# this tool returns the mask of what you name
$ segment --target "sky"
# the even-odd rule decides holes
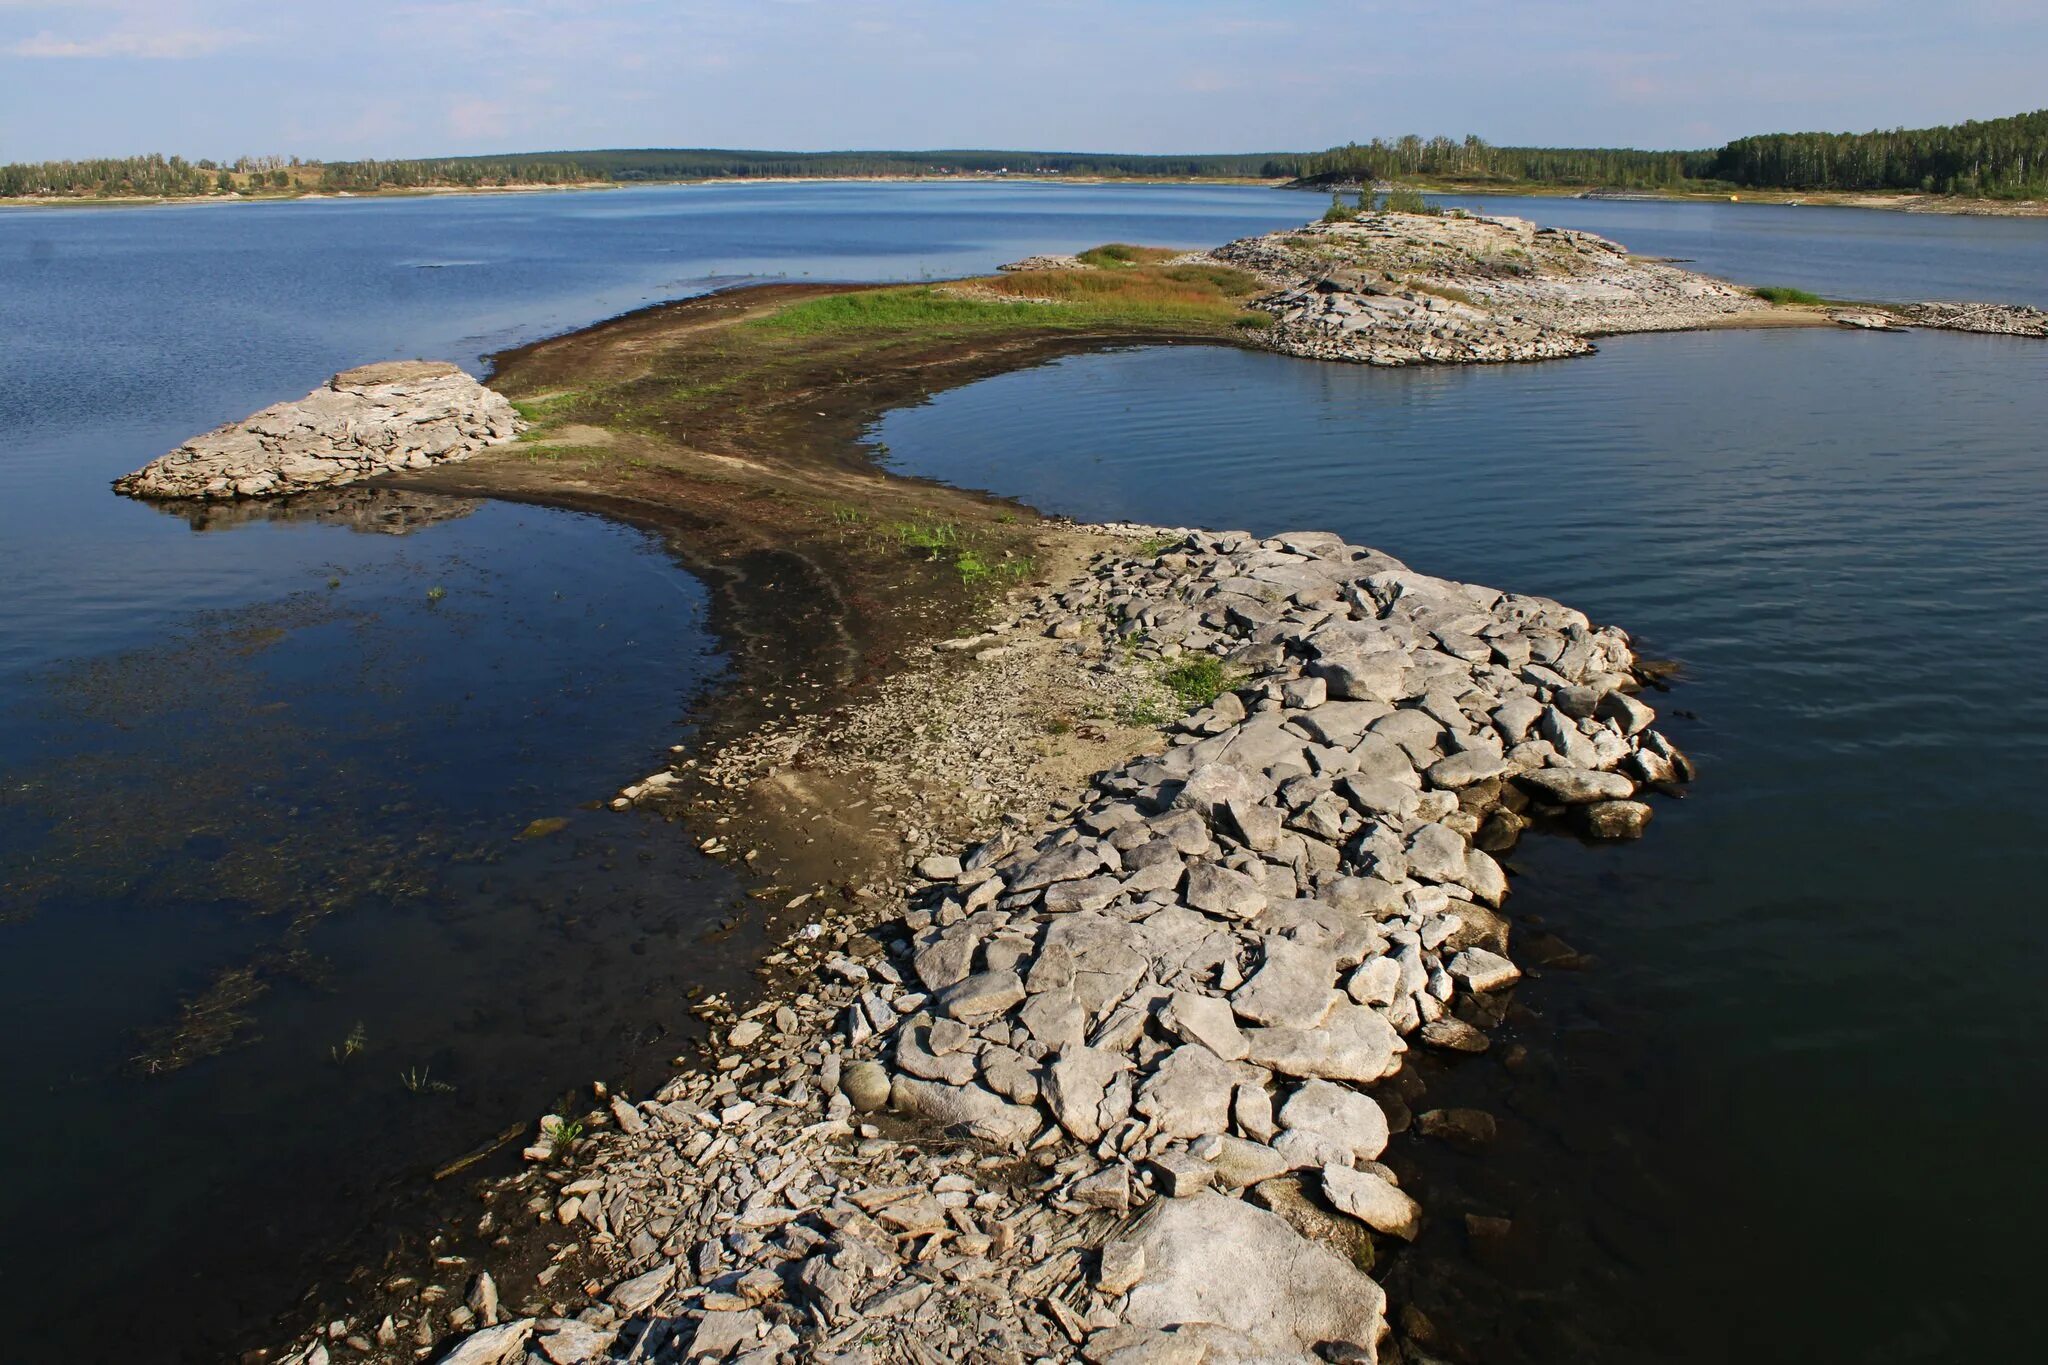
[[[1351,0],[473,0],[0,0],[0,162],[163,151],[193,158],[276,154],[328,159],[639,146],[813,149],[962,147],[1149,152],[1310,150],[1375,136],[1477,134],[1496,144],[1705,147],[1751,132],[1915,126],[2008,115],[2048,104],[2048,0]]]

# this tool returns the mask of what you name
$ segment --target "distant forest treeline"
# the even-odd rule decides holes
[[[1518,184],[1677,188],[1703,178],[1716,153],[1643,151],[1626,149],[1566,149],[1497,147],[1471,135],[1460,141],[1442,137],[1425,139],[1412,135],[1392,141],[1377,139],[1365,144],[1354,143],[1301,157],[1297,178],[1313,184],[1429,179]]]
[[[1901,190],[1994,197],[2022,197],[2048,192],[2048,109],[2006,118],[1924,129],[1856,134],[1796,133],[1747,137],[1731,142],[1715,154],[1710,174],[1737,184],[1778,186],[1799,189]]]
[[[1283,179],[1315,185],[1372,180],[1441,180],[1480,184],[1674,189],[1709,188],[1925,192],[1993,197],[2048,195],[2048,110],[2006,118],[1933,128],[1852,134],[1788,133],[1741,138],[1717,149],[1694,151],[1498,147],[1475,137],[1377,139],[1316,152],[1173,156],[966,150],[822,152],[680,149],[566,151],[441,159],[318,163],[270,157],[219,163],[161,156],[0,166],[0,197],[193,196],[216,194],[480,187],[568,183],[1013,173],[1073,176]]]
[[[623,182],[715,179],[804,178],[1012,173],[1105,176],[1284,179],[1298,175],[1302,157],[1296,152],[1217,155],[1166,155],[1067,153],[1020,150],[971,150],[807,152],[716,149],[640,149],[576,152],[546,152],[495,158],[502,164],[519,166],[569,160],[598,177]]]

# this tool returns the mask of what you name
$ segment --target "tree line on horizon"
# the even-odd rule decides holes
[[[1716,149],[1692,151],[1494,146],[1475,136],[1380,139],[1313,152],[1183,156],[986,150],[791,152],[708,149],[637,149],[318,163],[272,157],[239,159],[228,164],[161,156],[0,165],[0,197],[192,196],[316,188],[334,192],[610,182],[972,174],[1281,179],[1312,186],[1431,179],[1478,185],[1569,185],[1641,189],[1746,188],[1787,190],[1904,191],[2012,198],[2048,194],[2048,109],[2012,117],[1922,129],[1857,133],[1778,133],[1739,138]]]

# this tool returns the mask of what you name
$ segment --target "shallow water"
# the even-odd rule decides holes
[[[1586,851],[1556,839],[1525,846],[1519,912],[1537,913],[1599,966],[1525,986],[1522,1035],[1543,1041],[1537,1072],[1515,1079],[1487,1058],[1441,1080],[1443,1094],[1511,1112],[1511,1150],[1443,1171],[1442,1212],[1510,1213],[1523,1229],[1499,1270],[1509,1298],[1465,1305],[1491,1359],[1838,1359],[1943,1361],[2013,1354],[2032,1337],[2016,1308],[2031,1278],[2032,1231],[2048,1211],[2032,1139],[2044,1115],[2036,984],[2048,966],[2048,934],[2029,906],[2047,864],[2032,789],[2048,740],[2031,688],[2048,670],[2048,470],[2038,436],[2048,425],[2047,346],[2012,339],[1794,331],[1611,339],[1590,359],[1498,368],[1384,371],[1220,350],[1144,350],[1065,361],[984,382],[889,416],[873,432],[899,470],[1014,495],[1049,511],[1190,525],[1334,529],[1431,572],[1554,596],[1635,632],[1643,651],[1684,661],[1684,681],[1658,705],[1705,771],[1690,800],[1663,804],[1643,844]]]
[[[721,675],[700,589],[639,532],[546,509],[377,496],[206,531],[107,492],[106,482],[207,426],[302,393],[339,367],[408,353],[461,361],[649,302],[763,275],[916,280],[1112,239],[1199,246],[1313,216],[1316,198],[1247,188],[976,186],[712,186],[579,194],[138,209],[0,211],[0,1032],[0,1083],[32,1119],[3,1126],[0,1270],[10,1350],[50,1357],[89,1309],[100,1349],[199,1359],[291,1301],[327,1257],[370,1248],[427,1171],[598,1075],[625,1082],[677,1050],[687,988],[737,980],[751,941],[716,933],[739,889],[661,824],[583,808],[658,762]],[[1699,799],[1664,813],[1649,845],[1619,851],[1532,847],[1529,901],[1550,896],[1605,965],[1559,990],[1563,1072],[1529,1080],[1528,1161],[1561,1172],[1548,1210],[1572,1229],[1535,1304],[1568,1321],[1595,1288],[1638,1284],[1580,1245],[1623,1246],[1656,1269],[1666,1228],[1713,1243],[1676,1267],[1714,1277],[1763,1260],[1822,1302],[1864,1303],[1847,1271],[1813,1284],[1819,1221],[1843,1220],[1822,1262],[1874,1247],[1946,1286],[1921,1313],[1936,1347],[1989,1338],[1958,1325],[2011,1278],[1987,1263],[1977,1298],[1917,1251],[1984,1204],[2028,1096],[2013,984],[2042,947],[2019,908],[2031,864],[2017,774],[2040,740],[2024,717],[1971,732],[2013,755],[1968,805],[1953,799],[1954,731],[2031,677],[2039,607],[2011,584],[2041,560],[2026,432],[2039,430],[2040,355],[2017,342],[1802,334],[1615,342],[1595,361],[1498,371],[1382,374],[1201,350],[1105,357],[993,382],[889,423],[886,438],[939,472],[1071,511],[1337,526],[1441,571],[1550,591],[1643,631],[1696,668],[1686,739],[1712,763]],[[2004,221],[1511,199],[1503,210],[1591,228],[1740,278],[1878,296],[1968,295],[2043,302],[2039,245]],[[1879,851],[1823,892],[1800,880],[1848,829]],[[1832,679],[1857,654],[1880,657],[1897,690],[1846,705]],[[1858,1149],[1837,1170],[1774,1127],[1785,1118]],[[1906,1171],[1954,1165],[1949,1198],[1907,1199]],[[1653,1125],[1609,1101],[1642,1080],[1659,1098]],[[1940,1060],[1899,1042],[1931,1018],[1950,1045]],[[1044,404],[1030,433],[991,393]],[[1690,578],[1644,573],[1645,553],[1698,566]],[[1650,1211],[1586,1231],[1590,1208]],[[1845,905],[1860,917],[1848,959],[1837,948]],[[180,1034],[182,1001],[220,1006]],[[1752,890],[1708,896],[1736,865]],[[1568,473],[1573,497],[1531,496]],[[987,458],[941,468],[956,446]]]

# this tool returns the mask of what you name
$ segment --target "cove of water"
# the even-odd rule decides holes
[[[1519,992],[1536,1067],[1513,1074],[1492,1057],[1434,1071],[1429,1104],[1472,1103],[1501,1113],[1510,1136],[1500,1152],[1450,1160],[1411,1139],[1436,1218],[1420,1254],[1471,1264],[1413,1295],[1487,1360],[1949,1360],[2013,1358],[2026,1349],[2035,1233],[2048,1209],[2034,1139],[2044,1118],[2037,983],[2048,970],[2048,930],[2032,907],[2047,864],[2034,789],[2048,737],[2032,691],[2048,670],[2048,471],[2039,436],[2048,426],[2047,346],[2004,338],[1773,331],[1612,338],[1590,359],[1497,368],[1378,370],[1227,350],[1150,349],[1072,359],[983,382],[887,417],[872,432],[896,470],[1016,496],[1046,511],[1182,525],[1333,529],[1433,573],[1553,596],[1633,632],[1643,653],[1683,661],[1682,682],[1652,702],[1704,771],[1688,800],[1664,803],[1641,845],[1584,849],[1553,839],[1524,844],[1511,913],[1534,915],[1596,962],[1586,973],[1541,972]],[[1506,1247],[1466,1248],[1459,1214],[1513,1217]],[[2040,288],[2039,254],[2007,264]]]

